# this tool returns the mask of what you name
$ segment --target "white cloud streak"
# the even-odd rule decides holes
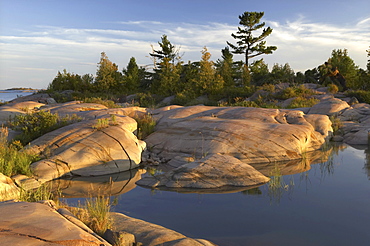
[[[96,65],[99,60],[100,52],[105,51],[111,60],[119,65],[121,69],[126,66],[131,57],[135,57],[140,65],[146,65],[152,63],[147,54],[151,51],[150,43],[157,49],[157,43],[163,34],[167,35],[172,43],[181,48],[180,52],[184,52],[183,60],[200,60],[200,52],[204,46],[208,47],[214,61],[220,57],[220,50],[226,46],[226,41],[234,42],[230,34],[237,31],[237,26],[221,23],[194,24],[184,23],[170,23],[143,21],[114,23],[120,29],[84,29],[47,26],[36,26],[30,31],[20,31],[16,34],[0,36],[1,55],[0,68],[0,89],[18,86],[45,88],[55,76],[58,70],[66,69],[79,74],[95,73]],[[329,58],[333,49],[348,49],[350,55],[360,67],[364,68],[367,60],[365,50],[370,46],[370,17],[359,21],[355,26],[337,26],[320,23],[309,22],[300,17],[299,19],[282,23],[274,21],[266,21],[267,26],[271,26],[273,30],[272,35],[266,39],[268,45],[274,45],[279,48],[274,54],[263,57],[270,67],[275,63],[283,64],[288,62],[295,71],[302,71],[315,67],[321,64]],[[242,55],[237,55],[234,60],[244,59]]]

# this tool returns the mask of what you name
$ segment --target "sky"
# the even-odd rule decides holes
[[[200,60],[203,47],[207,47],[212,55],[211,60],[215,61],[221,57],[221,50],[227,46],[226,41],[236,43],[230,33],[235,33],[239,25],[239,16],[247,11],[264,12],[263,22],[274,30],[266,39],[267,44],[279,47],[273,54],[260,56],[255,59],[263,58],[270,68],[275,64],[283,64],[288,63],[295,72],[311,69],[325,63],[335,49],[347,49],[349,55],[360,68],[366,68],[367,54],[370,44],[370,0],[310,0],[262,0],[258,1],[242,0],[102,0],[0,0],[0,89],[19,87],[28,87],[45,90],[58,73],[65,69],[69,72],[82,75],[87,73],[95,75],[101,52],[105,52],[110,60],[118,65],[120,71],[126,67],[131,57],[135,57],[139,66],[148,66],[153,63],[149,56],[152,48],[159,49],[158,43],[163,35],[167,35],[171,43],[179,48],[184,62]],[[235,55],[233,60],[243,60],[243,55]]]

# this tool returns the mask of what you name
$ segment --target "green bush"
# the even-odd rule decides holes
[[[8,143],[7,139],[8,133],[7,128],[2,127],[0,130],[0,172],[7,176],[11,176],[17,174],[31,175],[30,164],[40,159],[36,155],[32,155],[22,151],[22,146],[18,140],[12,143]]]
[[[338,92],[339,90],[338,86],[334,84],[332,84],[332,83],[328,85],[328,92],[334,94]]]
[[[83,102],[86,103],[95,103],[103,105],[107,107],[108,108],[119,108],[122,106],[117,105],[114,101],[106,99],[103,99],[99,97],[89,97],[91,98],[87,98],[83,99]]]
[[[300,96],[295,98],[294,98],[292,102],[289,104],[287,108],[296,108],[311,107],[316,104],[321,100],[313,98],[308,98]]]
[[[350,90],[345,92],[348,97],[356,97],[360,103],[365,103],[370,104],[370,91],[362,90]]]
[[[290,98],[299,97],[308,97],[315,94],[311,89],[309,89],[302,85],[298,85],[300,86],[294,86],[288,87],[280,92],[275,94],[273,98],[285,100]]]
[[[22,132],[19,136],[16,137],[16,140],[19,140],[24,145],[37,138],[49,132],[72,123],[76,122],[81,119],[75,115],[60,117],[56,114],[53,114],[47,111],[39,111],[34,113],[29,113],[17,115],[14,119],[9,122],[9,124],[14,130],[18,130]]]
[[[145,138],[153,132],[154,132],[154,130],[156,123],[155,121],[150,114],[147,114],[141,117],[134,117],[134,118],[137,122],[138,126],[137,127],[137,135],[138,139],[143,139]]]

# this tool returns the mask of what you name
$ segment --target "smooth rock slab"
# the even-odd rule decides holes
[[[165,228],[161,226],[133,218],[127,216],[119,213],[111,213],[113,218],[114,222],[115,231],[122,231],[130,233],[135,235],[136,241],[143,243],[143,245],[148,246],[162,245],[171,246],[215,246],[215,244],[203,239],[193,239],[175,231]]]
[[[267,183],[270,179],[259,172],[251,166],[233,157],[219,154],[213,154],[199,160],[189,163],[181,165],[181,166],[161,175],[145,177],[137,182],[137,184],[145,186],[156,187],[165,186],[169,188],[186,188],[209,189],[214,189],[226,186],[247,187],[251,186],[254,187]]]
[[[27,151],[36,154],[43,154],[49,157],[31,164],[31,169],[39,181],[44,182],[67,175],[93,176],[109,174],[121,172],[136,168],[141,161],[141,154],[145,147],[145,142],[139,140],[131,131],[135,129],[131,126],[137,122],[130,117],[122,116],[117,116],[114,124],[109,124],[106,128],[96,129],[97,120],[84,121],[66,126],[44,135],[37,139],[32,141]]]
[[[155,132],[146,138],[149,149],[163,159],[171,160],[177,156],[191,155],[198,159],[209,154],[214,154],[218,153],[235,157],[248,164],[279,161],[285,161],[302,158],[302,153],[319,149],[325,141],[329,139],[332,133],[331,123],[328,116],[320,115],[304,115],[302,111],[238,107],[219,107],[193,106],[172,109],[165,111],[155,111],[154,117],[158,120]]]
[[[8,201],[0,203],[0,245],[25,245],[29,246],[50,245],[83,246],[90,246],[111,245],[95,237],[74,224],[61,215],[54,209],[46,205],[38,203],[33,203]]]
[[[317,114],[328,115],[328,116],[336,114],[345,109],[349,107],[350,107],[348,103],[340,99],[336,98],[328,98],[330,99],[323,100],[319,102],[319,103],[315,105],[310,109],[309,114]]]

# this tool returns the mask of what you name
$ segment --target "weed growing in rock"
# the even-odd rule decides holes
[[[333,134],[334,135],[342,134],[341,133],[341,128],[343,127],[343,123],[342,122],[337,116],[333,115],[329,117],[330,121],[332,122]]]
[[[38,189],[25,190],[21,188],[20,193],[19,200],[29,202],[36,202],[44,200],[52,200],[54,199],[54,195],[52,191],[52,187],[50,185],[44,184],[37,188]]]
[[[103,119],[98,119],[96,124],[91,127],[98,130],[100,130],[106,128],[109,126],[109,119],[107,118],[101,118]]]
[[[73,214],[90,228],[98,234],[102,236],[107,229],[111,229],[113,223],[112,219],[110,215],[111,205],[110,197],[100,196],[95,198],[89,197],[91,198],[86,199],[84,204],[79,204],[78,208],[70,207],[69,209]]]
[[[149,135],[154,132],[154,130],[156,123],[152,116],[149,114],[147,114],[141,117],[134,117],[134,118],[137,122],[138,126],[137,127],[137,136],[139,139],[143,139],[147,137]]]

